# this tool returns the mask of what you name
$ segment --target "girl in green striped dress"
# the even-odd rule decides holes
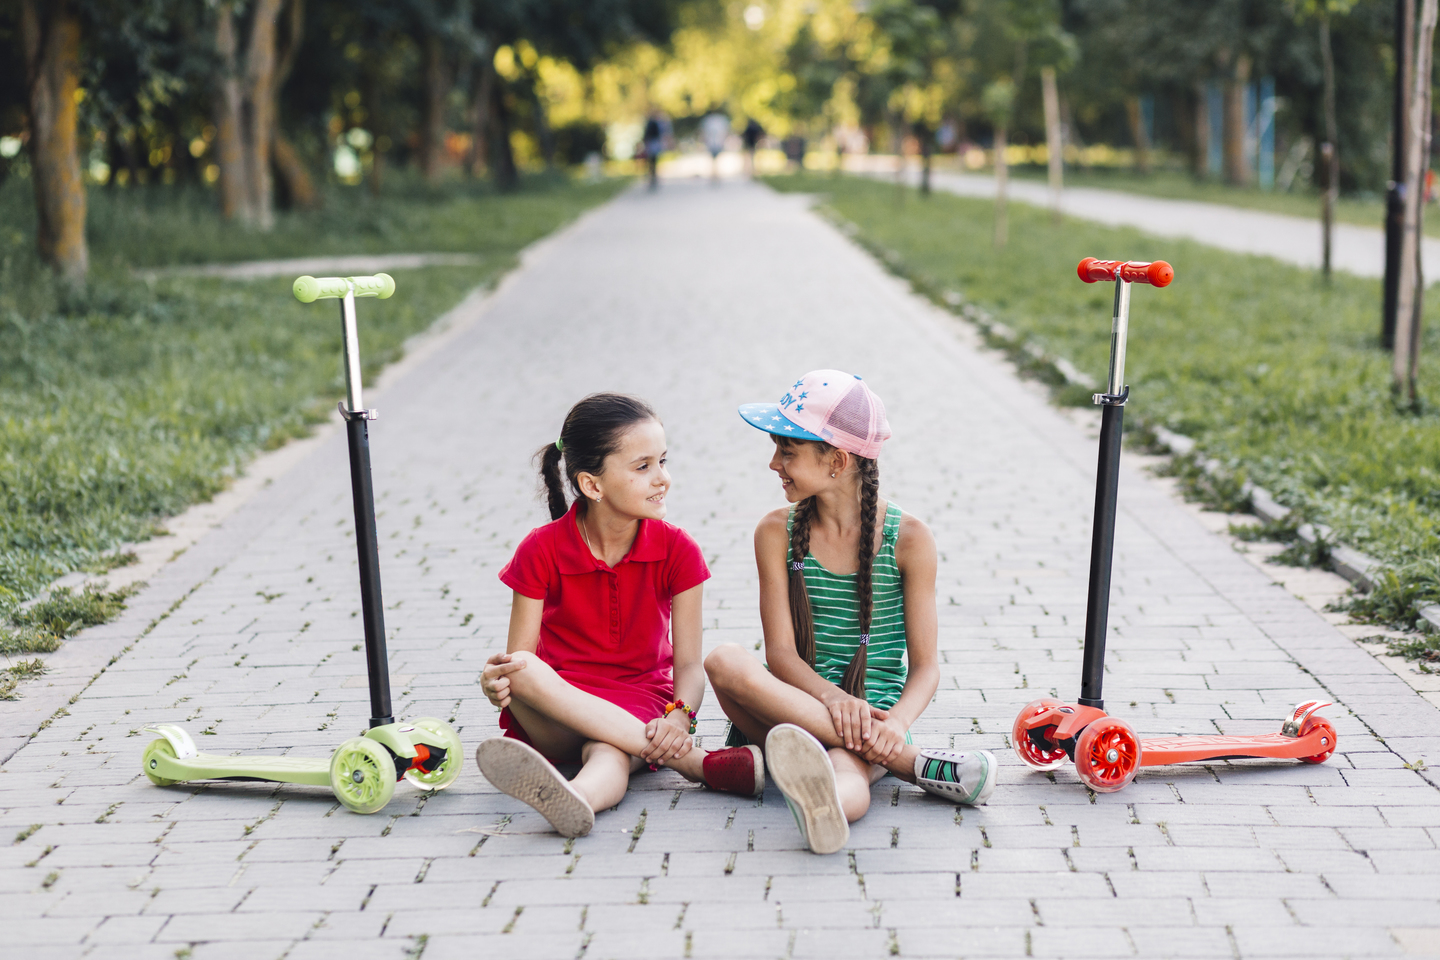
[[[890,433],[881,401],[859,378],[836,370],[816,370],[795,381],[777,404],[744,404],[739,412],[750,424],[774,435],[772,462],[790,506],[768,513],[756,528],[755,543],[767,664],[761,664],[739,645],[721,645],[704,663],[718,701],[732,722],[732,740],[764,744],[767,768],[791,808],[806,844],[816,853],[838,852],[849,839],[849,824],[868,810],[871,784],[888,772],[956,803],[983,803],[995,786],[996,763],[989,753],[916,748],[907,730],[932,699],[938,684],[935,541],[924,523],[879,497],[878,453]]]

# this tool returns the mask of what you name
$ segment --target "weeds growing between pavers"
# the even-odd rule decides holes
[[[220,491],[254,454],[299,435],[328,414],[343,389],[338,323],[293,301],[289,277],[241,281],[186,277],[138,278],[134,269],[186,263],[375,252],[461,252],[477,255],[477,265],[394,271],[401,295],[368,307],[361,333],[368,378],[398,356],[405,339],[424,328],[476,286],[492,282],[515,262],[517,251],[619,190],[618,182],[584,186],[561,178],[537,181],[509,196],[460,183],[441,190],[403,181],[377,201],[358,189],[330,191],[324,211],[281,215],[274,233],[260,234],[220,220],[209,195],[165,188],[90,192],[91,277],[83,290],[67,288],[36,263],[33,252],[33,203],[28,182],[13,177],[0,186],[0,370],[0,624],[9,638],[28,636],[26,626],[12,619],[19,605],[61,574],[78,569],[100,570],[124,561],[119,545],[152,535],[167,517]]]
[[[1112,286],[1079,282],[1074,267],[1083,256],[1171,261],[1177,280],[1162,291],[1137,287],[1132,304],[1127,370],[1132,400],[1128,425],[1159,424],[1197,439],[1197,456],[1217,459],[1229,469],[1223,490],[1192,482],[1191,492],[1233,509],[1225,497],[1252,479],[1296,512],[1296,520],[1325,522],[1341,541],[1382,559],[1394,575],[1355,604],[1355,615],[1411,627],[1417,605],[1440,600],[1440,407],[1427,399],[1418,411],[1398,409],[1390,397],[1390,355],[1379,348],[1380,282],[1338,274],[1327,287],[1313,271],[1172,239],[1070,219],[1055,225],[1049,211],[1012,203],[1009,246],[997,250],[992,243],[993,203],[939,193],[923,198],[914,190],[863,178],[798,175],[770,179],[776,189],[817,193],[826,211],[856,226],[856,238],[938,303],[954,294],[985,309],[1052,355],[1066,358],[1101,382],[1107,369]],[[1433,291],[1427,305],[1420,383],[1427,397],[1440,397],[1440,305]],[[1058,389],[1059,402],[1089,403],[1088,390]]]

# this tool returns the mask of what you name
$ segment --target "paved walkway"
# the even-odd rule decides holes
[[[750,535],[757,516],[782,501],[766,465],[771,447],[733,412],[813,365],[859,370],[886,400],[896,435],[884,454],[883,490],[933,528],[940,546],[941,690],[914,732],[919,743],[996,750],[1005,769],[989,806],[961,810],[887,777],[845,853],[823,858],[805,853],[778,793],[743,802],[692,787],[668,772],[636,776],[628,797],[585,838],[567,843],[469,768],[451,789],[430,798],[402,784],[388,810],[368,818],[345,813],[323,789],[249,784],[154,788],[138,771],[145,721],[184,721],[211,752],[287,751],[322,757],[366,718],[343,438],[334,435],[160,573],[122,620],[70,642],[134,644],[0,771],[0,828],[17,842],[0,848],[0,908],[13,949],[28,957],[219,958],[736,957],[1387,956],[1434,953],[1440,941],[1440,793],[1419,758],[1440,759],[1440,711],[1228,547],[1137,470],[1123,475],[1108,691],[1110,707],[1145,733],[1273,732],[1293,701],[1329,697],[1343,752],[1326,765],[1223,763],[1147,770],[1121,794],[1090,796],[1068,768],[1047,777],[1019,766],[1005,741],[1016,710],[1035,696],[1076,691],[1094,463],[1094,442],[977,343],[970,329],[912,295],[796,199],[751,184],[667,185],[656,196],[633,191],[581,221],[473,313],[471,325],[372,400],[384,413],[372,431],[397,712],[452,718],[470,748],[497,728],[475,679],[485,658],[504,644],[508,597],[494,576],[524,532],[545,519],[529,460],[576,397],[603,387],[650,397],[667,420],[675,481],[671,518],[697,536],[716,575],[706,590],[706,644],[759,641]],[[704,703],[700,731],[714,745],[726,726],[712,699]]]
[[[1134,227],[1155,235],[1188,239],[1235,252],[1266,256],[1314,270],[1321,266],[1321,233],[1319,220],[1205,202],[1168,199],[1099,188],[1067,187],[1062,192],[1062,210],[1068,215],[1109,225]],[[1338,223],[1333,226],[1332,263],[1335,269],[1377,279],[1384,276],[1384,233],[1380,228]],[[965,196],[988,198],[995,196],[994,176],[934,170],[932,187]],[[1008,196],[1015,201],[1049,208],[1053,194],[1044,182],[1010,179]],[[1427,282],[1440,281],[1440,238],[1423,238],[1422,258]],[[911,182],[919,183],[919,169],[906,173]]]

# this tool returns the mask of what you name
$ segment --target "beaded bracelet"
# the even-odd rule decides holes
[[[666,705],[664,714],[667,718],[673,712],[677,710],[683,710],[689,718],[689,734],[693,736],[697,728],[697,715],[696,711],[688,706],[683,700],[678,699]]]

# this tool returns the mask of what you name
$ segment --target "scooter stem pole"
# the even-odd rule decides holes
[[[1124,366],[1131,284],[1117,276],[1112,327],[1111,352],[1107,394],[1095,397],[1102,409],[1084,644],[1080,704],[1103,709],[1103,682],[1105,649],[1108,630],[1108,609],[1110,593],[1124,406],[1125,401]]]
[[[370,728],[391,724],[394,720],[391,700],[378,553],[378,543],[368,437],[368,413],[361,404],[361,375],[355,317],[353,290],[340,300],[346,364],[347,396],[346,425],[351,477],[367,666],[371,704]]]

